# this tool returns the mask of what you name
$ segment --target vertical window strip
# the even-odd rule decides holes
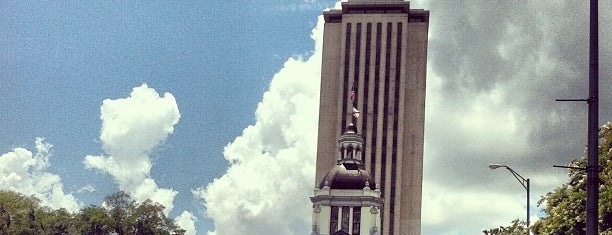
[[[355,89],[356,94],[359,94],[359,73],[361,54],[360,55],[361,49],[361,23],[357,23],[356,26],[356,31],[355,48],[354,69],[353,86],[355,86],[350,89],[356,88]],[[357,108],[358,106],[358,96],[356,95],[354,99],[355,100],[353,105]],[[357,125],[357,122],[353,124]]]
[[[397,170],[397,153],[398,137],[398,118],[400,91],[400,84],[402,49],[401,45],[402,39],[402,23],[400,22],[397,26],[397,32],[396,53],[395,57],[396,61],[395,82],[394,101],[394,110],[395,116],[393,122],[393,128],[392,161],[392,180],[391,197],[390,208],[392,215],[390,219],[392,225],[394,221],[395,209],[395,202]]]
[[[347,233],[349,232],[349,223],[350,215],[349,217],[350,211],[350,207],[346,206],[343,206],[342,209],[342,216],[341,221],[342,219],[341,226],[341,230]]]
[[[378,99],[379,95],[380,70],[381,47],[382,27],[382,23],[377,23],[376,39],[375,43],[376,43],[374,80],[373,109],[373,116],[372,114],[373,122],[373,128],[371,140],[370,142],[372,147],[371,155],[372,169],[372,174],[376,176],[376,150],[377,131],[378,120],[377,116],[379,101]],[[382,189],[381,185],[376,185],[377,188]]]
[[[338,208],[337,206],[333,206],[331,207],[330,220],[330,229],[329,234],[332,234],[337,231],[338,225]]]
[[[361,212],[361,207],[354,207],[353,209],[353,213],[352,230],[352,234],[354,235],[358,235],[360,234],[360,230]]]
[[[386,41],[385,56],[385,64],[384,71],[385,69],[384,81],[383,100],[382,104],[383,116],[382,125],[383,129],[382,140],[382,150],[381,148],[382,155],[381,178],[382,178],[381,182],[383,188],[382,193],[384,195],[388,194],[386,186],[382,182],[388,180],[386,179],[387,153],[387,137],[386,130],[388,123],[388,116],[389,88],[391,51],[392,27],[391,23],[387,23]]]
[[[342,93],[342,98],[343,102],[342,107],[343,107],[342,112],[342,116],[343,124],[341,128],[340,127],[341,131],[340,136],[344,133],[346,126],[348,126],[347,119],[347,97],[348,97],[347,93],[349,78],[349,69],[350,63],[349,63],[351,48],[350,50],[351,40],[351,23],[346,23],[346,28],[345,39],[344,64],[343,85],[341,95]]]
[[[382,156],[383,162],[381,169],[383,173],[383,178],[386,174],[387,160],[386,162],[387,154],[387,132],[389,111],[390,107],[388,106],[389,98],[390,70],[391,56],[391,52],[392,42],[391,44],[393,26],[391,22],[387,23],[386,42],[386,48],[385,55],[386,59],[385,64],[385,71],[384,84],[385,82],[384,91],[384,98],[383,105],[384,103],[383,111],[384,109],[383,122],[383,128],[384,132],[382,140],[383,152]],[[389,217],[389,234],[393,234],[393,216]],[[392,191],[393,186],[389,189],[384,187],[382,191],[386,196],[387,190]],[[391,199],[390,204],[394,203]],[[392,211],[390,206],[391,215],[392,215]]]
[[[368,136],[366,131],[368,122],[368,100],[370,68],[371,44],[371,32],[372,24],[367,22],[366,29],[366,34],[365,57],[364,76],[363,99],[363,108],[362,113],[363,111],[362,127],[363,125],[362,138],[366,141],[365,145],[372,142],[367,141]],[[365,151],[360,152],[362,153],[362,160],[365,165],[367,160],[365,154],[368,149]],[[373,176],[374,174],[373,166],[371,172]],[[374,181],[369,183],[374,184]]]

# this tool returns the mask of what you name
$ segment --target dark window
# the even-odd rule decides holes
[[[389,234],[393,234],[394,232],[394,214],[392,210],[389,216],[390,217],[389,220]]]
[[[341,131],[340,136],[345,131],[344,128],[348,126],[347,119],[347,97],[348,97],[347,93],[349,78],[349,66],[351,38],[351,23],[347,23],[346,26],[345,42],[344,69],[343,80],[342,95],[343,101],[342,108],[343,106],[342,115],[342,119],[345,124],[341,127]]]
[[[409,18],[409,22],[424,22],[424,18],[420,16],[412,16]]]
[[[389,189],[385,187],[386,178],[387,152],[387,132],[389,108],[387,104],[388,104],[389,100],[389,83],[390,77],[391,49],[392,29],[392,23],[387,23],[386,45],[385,58],[386,58],[385,63],[384,91],[383,92],[384,97],[383,106],[383,116],[382,125],[383,129],[382,146],[381,179],[381,194],[383,197],[387,194]],[[389,227],[390,234],[393,234],[393,227],[391,223]]]
[[[341,230],[348,233],[349,229],[349,224],[350,208],[345,206],[346,207],[342,207],[342,217]]]
[[[329,17],[326,22],[327,23],[341,23],[342,19],[342,17],[340,16],[329,16]]]
[[[391,49],[392,29],[392,23],[387,23],[386,42],[385,59],[385,67],[384,86],[382,108],[383,112],[382,129],[382,146],[381,153],[382,151],[381,172],[381,182],[384,182],[386,179],[387,151],[387,141],[388,132],[387,134],[389,107],[389,97],[390,75],[391,53]],[[382,195],[386,195],[388,190],[383,183],[380,188],[382,188],[381,193]]]
[[[365,62],[364,79],[363,96],[364,94],[363,110],[362,112],[364,113],[362,122],[363,130],[367,130],[368,118],[368,101],[369,83],[371,54],[370,49],[371,51],[371,34],[372,24],[367,22],[366,31],[366,37]],[[362,136],[365,141],[366,139],[366,146],[369,141],[367,141],[368,136],[367,135],[367,131],[362,131]],[[361,151],[363,164],[366,164],[367,160],[365,155],[366,151]],[[372,175],[375,172],[372,170]]]
[[[372,174],[375,175],[376,171],[376,152],[377,150],[376,145],[378,141],[377,137],[378,115],[379,99],[378,100],[380,87],[379,85],[380,81],[380,59],[381,59],[382,23],[377,23],[376,42],[375,62],[374,81],[373,113],[372,118],[373,118],[372,133],[372,137],[370,142],[372,147],[371,156],[371,160],[372,164],[371,166]],[[377,188],[381,189],[381,186],[377,184]]]
[[[360,233],[360,223],[361,207],[354,207],[353,209],[353,213],[352,230],[352,234],[355,235],[359,235]]]
[[[361,57],[360,59],[361,41],[361,23],[357,23],[356,28],[355,52],[354,71],[354,78],[353,83],[354,85],[352,89],[354,89],[355,93],[355,94],[359,94],[359,85],[358,87],[359,81],[359,74],[360,64],[359,64]],[[358,96],[356,96],[354,100],[354,106],[357,107],[358,103]],[[357,125],[357,122],[353,124]]]
[[[331,207],[330,224],[330,232],[328,233],[332,234],[337,231],[338,223],[338,208],[337,206],[333,206]]]
[[[401,45],[402,37],[402,23],[398,23],[397,28],[396,56],[395,86],[394,95],[394,111],[393,130],[392,157],[391,187],[390,204],[390,232],[392,235],[393,229],[394,218],[395,210],[395,205],[397,169],[397,161],[398,123],[398,117],[400,98],[400,89],[401,61],[401,57],[402,49]]]
[[[347,170],[358,170],[359,168],[359,166],[357,164],[348,162],[344,162],[343,165]]]

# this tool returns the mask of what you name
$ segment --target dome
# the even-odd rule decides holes
[[[366,187],[366,183],[371,189],[375,189],[374,177],[366,170],[364,165],[360,161],[353,159],[344,159],[339,161],[335,167],[331,169],[323,179],[321,183],[319,188],[323,188],[324,186],[328,186],[332,189],[362,189]]]

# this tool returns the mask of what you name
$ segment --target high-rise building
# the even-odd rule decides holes
[[[392,235],[420,234],[421,218],[425,98],[426,65],[429,17],[429,11],[418,9],[410,9],[410,3],[402,0],[351,0],[342,3],[342,9],[323,12],[325,20],[321,80],[320,106],[315,188],[319,190],[328,171],[338,164],[342,154],[337,141],[346,131],[346,127],[353,123],[356,130],[363,138],[363,151],[359,151],[361,163],[374,178],[374,188],[380,190],[382,200],[380,234]]]

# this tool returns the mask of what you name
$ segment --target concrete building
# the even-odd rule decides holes
[[[331,167],[336,166],[341,155],[336,142],[346,130],[350,123],[354,123],[355,130],[364,138],[363,151],[359,151],[360,162],[374,178],[374,184],[369,187],[380,189],[383,205],[381,211],[382,222],[380,226],[381,234],[420,234],[421,218],[425,91],[427,46],[429,11],[410,8],[410,3],[400,0],[350,0],[343,3],[341,10],[331,10],[323,12],[325,21],[322,64],[319,124],[315,188],[320,189],[324,179]],[[359,118],[354,118],[354,112],[359,112]]]

